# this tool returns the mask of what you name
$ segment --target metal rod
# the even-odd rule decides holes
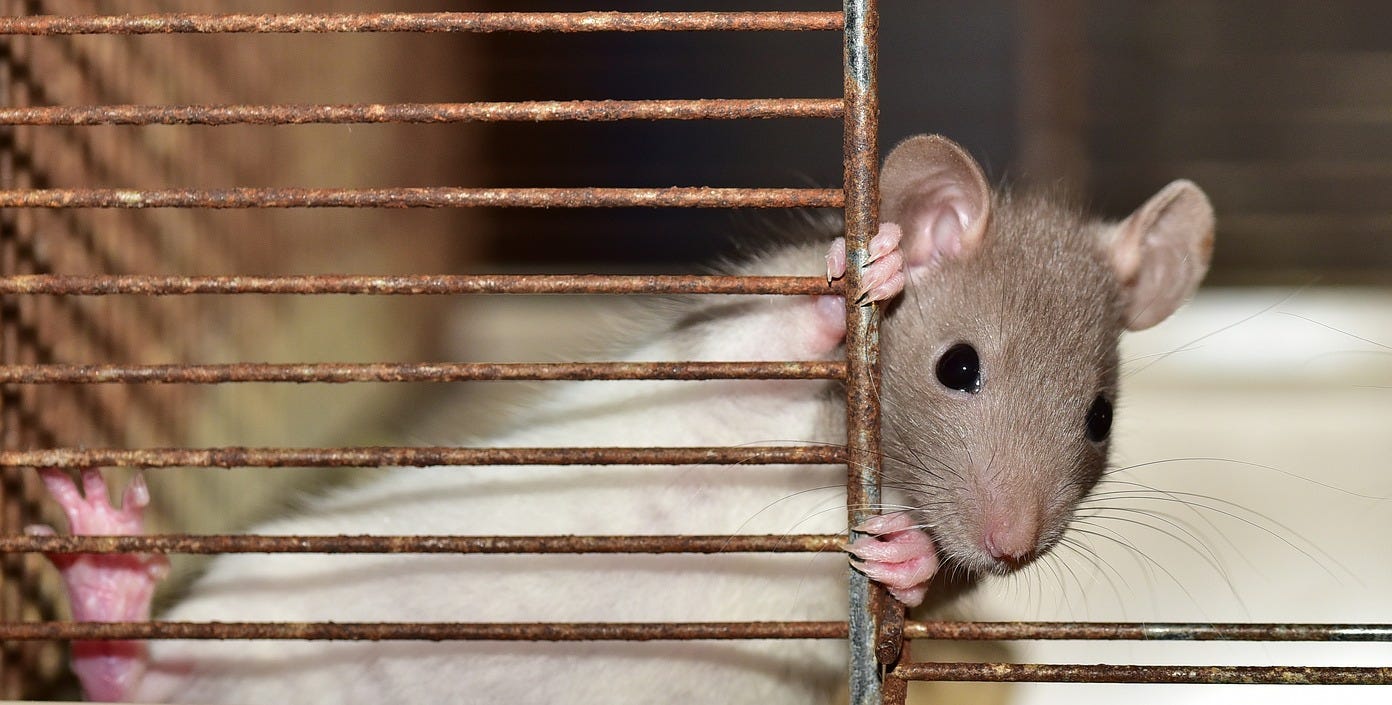
[[[671,634],[667,638],[847,638],[847,622],[828,622],[633,624],[542,624],[374,623],[368,624],[336,623],[328,624],[228,623],[206,624],[168,622],[99,624],[61,622],[0,624],[0,639],[22,639],[239,638],[318,639],[398,639],[563,640],[532,635],[576,627],[574,634],[591,633],[586,639],[645,640],[655,633]],[[1349,633],[1334,636],[1331,641],[1384,641],[1392,625],[1260,625],[1227,624],[1211,625],[1242,634],[1247,626],[1275,626],[1271,641],[1305,641],[1304,637],[1289,640],[1280,628],[1297,627],[1301,637],[1314,631],[1345,630]],[[924,672],[917,664],[905,664],[902,673]],[[698,637],[692,635],[701,631],[716,632],[727,636]],[[755,636],[769,633],[784,633],[787,637]],[[908,631],[914,631],[920,623],[908,622]],[[1049,627],[1047,622],[1027,625]],[[1170,625],[1178,628],[1191,625]]]
[[[874,306],[861,306],[849,293],[861,290],[861,269],[869,260],[869,243],[878,228],[878,140],[877,49],[878,13],[876,0],[845,0],[844,75],[843,88],[845,104],[843,143],[847,271],[845,279],[847,331],[847,360],[848,522],[853,527],[868,519],[879,500],[880,456],[878,350],[878,312]],[[879,705],[884,702],[882,675],[897,657],[900,643],[881,644],[881,621],[894,616],[896,608],[881,586],[872,586],[862,572],[851,570],[849,576],[850,705]]]
[[[840,98],[818,99],[619,100],[311,105],[125,105],[14,107],[0,108],[0,125],[65,126],[102,125],[220,125],[243,124],[274,125],[305,124],[515,122],[653,120],[719,120],[793,118],[839,118],[843,112]]]
[[[756,277],[677,275],[413,275],[392,276],[360,275],[215,276],[107,275],[82,276],[53,274],[0,277],[0,294],[99,295],[270,294],[446,295],[461,294],[766,294],[786,295],[839,294],[843,287],[840,282],[830,284],[820,277]]]
[[[296,188],[240,187],[223,189],[45,189],[0,191],[0,208],[214,208],[469,208],[473,207],[566,208],[657,207],[728,208],[837,208],[844,204],[840,189],[675,187],[665,188],[475,188],[453,187],[342,188]]]
[[[801,361],[797,362],[609,362],[573,363],[244,363],[197,365],[166,364],[162,365],[62,364],[0,365],[0,383],[39,384],[159,383],[204,384],[261,382],[296,383],[403,382],[435,382],[521,380],[662,380],[843,379],[847,365],[840,361]]]
[[[0,451],[0,467],[222,467],[326,467],[584,465],[696,465],[845,464],[845,450],[838,446],[747,446],[743,447],[597,448],[490,448],[412,447],[277,448],[228,447],[193,449],[171,448],[124,449],[66,448]]]
[[[996,622],[940,621],[912,622],[905,623],[904,636],[910,639],[983,640],[1138,640],[1161,641],[1304,641],[1385,642],[1392,641],[1392,624],[1286,624],[1264,623],[1133,623],[1071,622]]]
[[[911,680],[1009,682],[1131,683],[1323,685],[1392,685],[1392,668],[1380,667],[1228,666],[1192,666],[973,663],[910,663],[899,665],[893,672],[895,676]]]
[[[738,535],[560,536],[319,536],[191,535],[109,536],[0,536],[0,553],[116,554],[127,553],[191,554],[258,553],[375,554],[657,554],[812,553],[839,551],[846,538],[840,535],[789,535]]]
[[[250,33],[467,32],[744,31],[834,31],[843,28],[841,12],[506,12],[486,13],[426,13],[216,14],[179,13],[113,16],[33,16],[0,18],[0,34],[57,35],[88,34]]]
[[[568,641],[728,640],[733,639],[844,639],[847,631],[845,622],[822,622],[598,623],[235,623],[145,622],[135,623],[53,622],[0,624],[0,640],[188,639],[371,640]]]

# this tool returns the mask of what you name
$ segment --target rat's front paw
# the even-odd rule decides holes
[[[895,223],[884,223],[870,242],[870,258],[863,268],[861,289],[856,293],[857,301],[862,304],[889,300],[901,293],[905,285],[904,258],[899,246],[903,231]],[[837,238],[830,247],[826,258],[828,282],[845,276],[847,261],[845,238]]]
[[[854,529],[872,535],[860,538],[845,548],[853,556],[852,565],[872,579],[884,585],[894,597],[909,606],[916,606],[922,602],[926,594],[928,583],[935,574],[939,566],[936,549],[931,539],[919,526],[907,511],[873,517]]]
[[[157,583],[168,573],[169,560],[164,555],[119,554],[53,554],[46,556],[59,570],[69,596],[73,620],[81,622],[136,622],[149,620],[151,600]],[[111,503],[104,477],[98,468],[82,469],[82,490],[63,469],[39,469],[43,482],[68,519],[69,527],[73,535],[107,535],[126,536],[143,534],[143,510],[149,502],[149,491],[139,474],[127,486],[119,509]],[[141,642],[100,640],[72,642],[73,671],[82,683],[88,701],[128,701],[145,671],[146,649]],[[36,525],[25,528],[30,535],[55,535],[52,527]]]
[[[47,556],[59,570],[69,594],[74,619],[78,621],[137,621],[148,619],[150,602],[156,585],[168,571],[168,560],[164,555],[134,554],[52,554]],[[149,501],[149,492],[142,478],[136,475],[126,488],[119,509],[110,502],[107,486],[100,470],[93,468],[82,469],[82,490],[64,470],[45,468],[40,470],[44,483],[67,517],[72,535],[141,535],[143,531],[143,512]],[[54,535],[52,527],[36,525],[25,528],[26,532],[35,535]]]

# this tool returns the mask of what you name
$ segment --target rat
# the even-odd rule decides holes
[[[1105,469],[1117,392],[1119,335],[1163,321],[1193,293],[1209,266],[1215,217],[1206,195],[1190,181],[1173,181],[1120,223],[1095,220],[1051,197],[991,190],[976,160],[947,138],[923,134],[901,143],[885,158],[881,178],[882,225],[872,240],[858,301],[884,307],[881,335],[884,512],[856,528],[869,534],[846,546],[852,564],[909,605],[940,599],[985,576],[1019,570],[1051,549]],[[831,702],[844,677],[848,652],[840,640],[591,643],[232,641],[81,642],[74,644],[75,667],[92,699],[223,703],[276,702],[626,703],[675,701],[788,703]],[[231,555],[220,556],[163,619],[178,621],[318,621],[583,622],[845,620],[845,557],[830,555]],[[391,469],[372,481],[309,501],[302,511],[252,529],[259,534],[514,535],[593,534],[840,533],[845,530],[844,466],[488,467]],[[563,382],[486,445],[726,446],[778,442],[844,444],[844,401],[833,381]],[[647,337],[621,357],[626,360],[831,360],[844,355],[845,316],[840,296],[684,298],[640,325]],[[148,619],[150,593],[165,568],[161,556],[56,556],[79,620],[120,621]],[[83,471],[84,496],[64,472],[49,469],[42,476],[78,533],[137,534],[148,493],[137,476],[119,509],[110,505],[100,471]],[[845,274],[845,242],[821,231],[736,264],[732,274]]]

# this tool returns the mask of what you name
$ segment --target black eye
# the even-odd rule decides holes
[[[1098,396],[1092,404],[1087,413],[1086,420],[1087,438],[1094,443],[1100,443],[1108,438],[1112,422],[1113,412],[1111,403],[1102,396]]]
[[[980,391],[981,387],[980,367],[978,355],[974,348],[968,344],[960,343],[951,347],[943,353],[936,366],[936,374],[939,381],[948,388],[974,394]]]

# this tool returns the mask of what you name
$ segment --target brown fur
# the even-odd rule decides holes
[[[1116,399],[1118,337],[1122,329],[1120,292],[1099,241],[1100,224],[1087,221],[1078,212],[1039,195],[994,195],[988,227],[978,252],[913,270],[904,296],[882,327],[884,430],[887,486],[906,489],[909,503],[920,508],[949,568],[975,573],[1000,568],[971,537],[981,537],[983,521],[994,513],[1036,513],[1040,528],[1039,553],[1056,544],[1077,503],[1099,479],[1107,461],[1106,443],[1093,445],[1085,436],[1085,414],[1098,394]],[[977,395],[946,389],[936,378],[935,365],[942,352],[959,341],[971,344],[980,355],[983,385]]]

